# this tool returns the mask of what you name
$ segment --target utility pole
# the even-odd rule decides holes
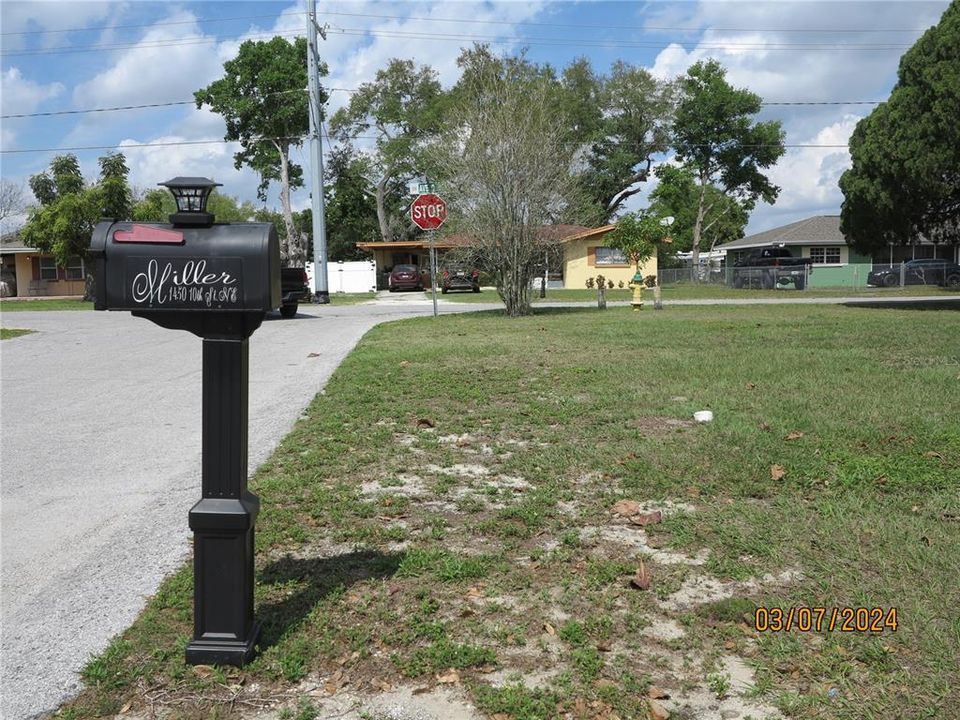
[[[322,112],[319,88],[316,13],[315,0],[305,0],[308,44],[309,127],[310,133],[312,222],[314,269],[314,302],[320,304],[329,303],[325,222],[324,171],[322,152],[321,122]]]

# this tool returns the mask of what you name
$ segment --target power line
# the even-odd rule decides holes
[[[16,150],[0,149],[0,154],[14,154],[48,152],[65,152],[112,149],[143,148],[177,146],[185,146],[207,144],[227,144],[239,141],[220,139],[209,139],[207,140],[181,141],[143,143],[122,145],[118,144],[47,148],[14,149]],[[287,137],[259,138],[253,139],[257,141],[297,140],[302,142],[307,136],[289,136]]]
[[[1,115],[0,119],[30,118],[108,112],[134,110],[142,109],[195,104],[196,100],[185,100],[183,101],[173,101],[161,103],[155,103],[136,105],[119,106],[103,108],[51,111],[45,112]],[[265,94],[264,97],[301,92],[306,92],[305,89],[280,91]],[[327,90],[335,90],[333,87]]]
[[[782,101],[760,102],[761,106],[832,106],[855,105],[877,105],[887,101],[877,100],[879,101]]]
[[[852,33],[914,33],[919,31],[900,28],[894,29],[848,29],[826,28],[812,29],[778,28],[705,28],[674,26],[658,26],[648,25],[640,26],[593,24],[572,24],[526,21],[486,20],[463,18],[420,17],[324,11],[323,15],[399,20],[472,24],[495,24],[515,26],[548,27],[584,29],[612,29],[647,32],[677,31],[684,32],[758,32],[807,34],[824,33],[837,34]]]
[[[115,149],[124,150],[130,148],[142,148],[197,145],[206,144],[227,144],[240,141],[217,139],[208,139],[206,140],[159,142],[148,143],[100,145],[65,147],[19,149],[12,150],[0,149],[0,154],[18,154],[48,152],[66,152]],[[772,144],[751,144],[741,146],[747,148],[775,147],[794,148],[818,148],[822,149],[841,148],[849,148],[848,144],[811,144],[799,143],[793,144],[787,143],[782,145]],[[309,138],[305,136],[290,136],[288,137],[264,138],[257,138],[256,141],[289,140],[296,140],[301,142]],[[378,136],[352,136],[351,139],[378,140]],[[329,140],[336,140],[323,132],[323,137]]]
[[[439,41],[472,42],[481,41],[499,45],[512,44],[555,46],[631,48],[669,49],[671,45],[683,45],[674,41],[640,41],[570,38],[516,37],[504,38],[498,35],[455,34],[375,30],[359,28],[329,27],[328,31],[343,35]],[[911,45],[886,43],[869,44],[833,43],[745,43],[702,40],[697,43],[698,48],[709,49],[819,50],[882,50],[905,49]],[[145,48],[171,47],[224,42],[217,38],[192,38],[183,40],[77,46],[65,46],[3,53],[2,57],[27,56],[108,51]],[[247,39],[281,36],[299,36],[301,31],[255,33],[248,35]]]
[[[344,35],[440,41],[482,41],[497,45],[508,44],[585,47],[671,49],[671,45],[678,45],[683,50],[682,43],[667,40],[658,42],[571,38],[531,38],[519,36],[501,39],[501,36],[479,35],[459,35],[419,32],[383,31],[364,29],[329,27],[328,32]],[[777,50],[881,50],[904,49],[911,47],[907,44],[847,44],[787,43],[744,43],[700,40],[697,44],[697,48],[710,49],[723,49],[727,48]]]
[[[1,115],[0,119],[10,119],[44,117],[133,110],[194,104],[196,100],[184,100],[167,102],[88,109],[51,111],[44,112]],[[886,101],[876,100],[878,101],[780,101],[760,102],[761,106],[836,106],[859,105],[877,105]],[[323,88],[329,92],[345,92],[350,93],[357,92],[357,89],[337,88]],[[303,90],[290,90],[269,94],[271,95],[298,92],[307,92]]]
[[[52,33],[85,32],[97,32],[106,30],[129,29],[190,24],[202,24],[207,23],[269,18],[278,18],[277,13],[269,14],[230,17],[226,18],[199,18],[182,21],[172,21],[141,24],[130,24],[107,26],[98,26],[82,28],[71,28],[2,32],[0,36],[23,35],[30,35]],[[297,15],[303,13],[288,13],[288,15]]]
[[[321,15],[424,22],[439,22],[463,24],[480,24],[585,29],[614,29],[645,32],[675,31],[680,32],[756,32],[810,34],[914,33],[918,30],[899,28],[768,28],[706,27],[639,25],[574,24],[528,21],[486,20],[464,18],[423,17],[325,11]],[[199,24],[280,17],[275,14],[240,16],[224,18],[199,18],[192,20],[120,25],[3,32],[0,36],[45,34],[52,33],[85,32],[179,25],[195,23]],[[302,15],[302,12],[294,12],[287,15]]]
[[[31,56],[55,54],[65,54],[85,52],[100,52],[146,48],[175,47],[192,45],[213,44],[228,41],[214,38],[187,38],[178,40],[143,42],[134,42],[115,44],[105,44],[82,46],[65,46],[33,50],[26,50],[1,53],[0,57]],[[285,31],[283,32],[265,32],[246,35],[244,39],[283,37],[296,36],[301,31]]]
[[[192,104],[196,101],[174,101],[172,102],[144,104],[91,109],[54,111],[24,114],[10,114],[0,116],[0,119],[30,118],[82,114],[104,112],[122,111],[149,108],[153,108],[184,105]]]

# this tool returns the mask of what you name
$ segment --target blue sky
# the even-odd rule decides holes
[[[775,206],[760,205],[753,213],[748,231],[755,232],[812,215],[840,212],[837,178],[850,163],[845,145],[857,121],[873,107],[852,102],[886,99],[894,83],[898,59],[923,31],[937,22],[948,2],[442,2],[317,2],[320,21],[328,26],[328,38],[320,47],[331,73],[323,82],[334,89],[327,112],[333,112],[347,100],[349,90],[368,80],[393,57],[411,58],[435,67],[445,87],[456,82],[458,51],[476,40],[490,42],[502,53],[527,47],[530,58],[561,68],[577,57],[588,56],[596,70],[604,73],[617,58],[647,68],[662,78],[673,78],[699,59],[713,57],[727,66],[730,82],[757,92],[767,102],[826,102],[830,105],[766,105],[761,117],[783,121],[791,148],[770,175],[783,190]],[[2,116],[187,101],[195,91],[221,75],[223,62],[233,56],[243,39],[304,34],[304,2],[27,2],[4,0],[1,6]],[[220,117],[187,104],[160,108],[0,120],[2,178],[20,183],[46,167],[57,151],[9,152],[17,150],[104,146],[125,152],[134,185],[147,188],[176,175],[207,175],[222,183],[226,193],[255,202],[257,179],[251,171],[233,169],[232,147],[224,143],[173,145],[222,138],[224,130]],[[99,150],[75,150],[87,178],[95,178]],[[294,195],[296,209],[308,205],[306,190]],[[278,206],[277,187],[271,187],[268,205]],[[642,205],[649,188],[634,198],[634,206]],[[294,161],[303,162],[306,154],[295,150]]]

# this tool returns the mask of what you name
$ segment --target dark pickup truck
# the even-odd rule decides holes
[[[756,284],[765,289],[772,289],[781,284],[793,283],[797,291],[805,288],[807,278],[812,271],[810,258],[794,258],[789,249],[782,247],[768,247],[753,250],[745,257],[734,264],[731,281],[735,289]]]
[[[281,268],[281,302],[280,313],[283,318],[293,318],[296,314],[300,302],[311,302],[312,294],[308,284],[308,278],[305,268],[299,267],[293,268]]]

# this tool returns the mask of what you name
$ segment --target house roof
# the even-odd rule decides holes
[[[428,239],[419,239],[421,240],[397,241],[383,241],[357,242],[356,247],[370,251],[381,249],[404,250],[418,250],[429,249],[432,242]],[[469,239],[464,236],[446,236],[435,240],[433,247],[441,249],[448,249],[465,246],[469,244]]]
[[[18,232],[11,232],[0,237],[0,254],[40,253],[36,248],[25,246],[23,242],[20,238]]]
[[[407,241],[383,241],[357,242],[356,247],[369,251],[381,249],[406,250],[417,250],[428,249],[431,245],[430,239],[419,239]],[[576,225],[552,225],[541,227],[537,232],[537,239],[541,240],[565,242],[572,236],[579,234],[594,232],[582,226]],[[472,241],[468,235],[458,234],[436,238],[434,247],[441,249],[448,249],[460,247],[468,247]],[[599,229],[607,233],[614,226],[610,225]]]
[[[560,226],[571,230],[570,234],[562,236],[559,240],[564,243],[580,240],[596,238],[601,237],[613,230],[617,226],[614,224],[609,224],[601,227],[591,229],[574,226]]]
[[[840,231],[840,215],[823,215],[812,217],[716,246],[715,250],[726,250],[745,249],[775,245],[846,245],[846,239]]]

